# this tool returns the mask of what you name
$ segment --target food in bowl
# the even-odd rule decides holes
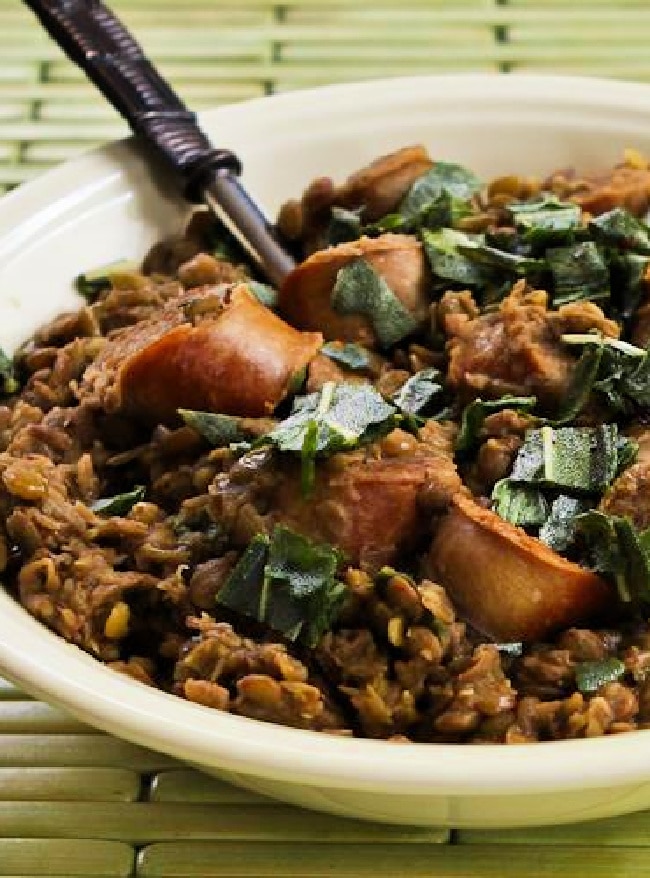
[[[647,726],[650,719],[650,631],[645,616],[650,594],[649,448],[650,234],[643,220],[650,201],[650,171],[644,158],[630,151],[621,166],[593,178],[562,170],[543,182],[504,176],[484,188],[471,171],[412,146],[381,158],[339,186],[322,178],[282,209],[278,223],[302,263],[278,293],[254,278],[233,243],[199,210],[182,236],[156,244],[139,269],[117,265],[79,276],[87,304],[44,327],[4,367],[1,464],[5,579],[28,611],[68,640],[120,671],[200,704],[267,721],[336,734],[422,742],[514,743],[615,733]]]

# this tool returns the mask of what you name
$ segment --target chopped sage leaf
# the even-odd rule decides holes
[[[13,394],[19,389],[20,385],[16,377],[13,360],[0,348],[0,392],[4,395],[9,395]]]
[[[334,342],[330,342],[322,346],[321,352],[327,356],[332,360],[349,369],[357,371],[362,371],[368,369],[371,364],[370,354],[365,348],[356,343],[348,343],[342,344]]]
[[[576,685],[579,691],[584,694],[591,694],[607,683],[620,679],[625,673],[625,664],[616,657],[609,657],[602,660],[587,661],[578,663],[575,668]]]
[[[631,415],[637,409],[650,409],[650,354],[645,350],[622,340],[603,337],[595,334],[569,334],[561,337],[564,343],[570,345],[581,345],[585,347],[580,363],[591,362],[589,374],[584,376],[584,387],[580,395],[585,403],[591,391],[597,393],[612,411]],[[575,376],[572,387],[577,380]]]
[[[470,240],[458,244],[458,250],[473,261],[493,272],[500,271],[506,271],[518,276],[539,274],[544,268],[543,260],[497,248],[485,243],[484,236],[467,236]]]
[[[310,647],[315,646],[324,632],[329,629],[340,611],[346,592],[346,586],[335,578],[340,557],[335,549],[325,544],[317,544],[285,527],[277,526],[271,536],[259,535],[254,538],[216,597],[217,603],[266,625],[292,641],[300,640]]]
[[[507,205],[507,209],[512,216],[516,226],[524,234],[524,239],[536,246],[570,242],[576,231],[580,227],[581,215],[580,207],[574,203],[561,201],[554,195],[550,193],[542,193],[538,198],[522,202],[515,202]]]
[[[586,346],[571,374],[570,382],[555,413],[554,423],[561,425],[573,420],[579,415],[586,406],[591,396],[595,382],[599,373],[603,350],[602,345],[595,344]]]
[[[614,209],[593,218],[589,222],[589,230],[597,242],[628,250],[633,250],[639,253],[650,254],[650,237],[648,227],[626,210],[621,208]]]
[[[144,499],[146,492],[145,486],[137,486],[129,492],[122,493],[109,498],[101,498],[94,502],[91,506],[92,511],[104,517],[117,516],[124,516],[132,509],[134,505]]]
[[[636,462],[639,450],[639,445],[635,440],[623,435],[619,435],[617,447],[618,464],[617,475],[620,475],[623,471]]]
[[[460,166],[438,161],[434,167],[420,177],[414,182],[398,208],[398,214],[402,219],[403,228],[413,231],[423,228],[436,228],[452,225],[461,218],[471,213],[470,199],[481,189],[481,183],[475,175]]]
[[[415,181],[400,207],[403,212],[409,206],[425,200],[431,200],[431,197],[444,191],[456,198],[467,200],[480,191],[482,187],[481,181],[473,172],[458,164],[442,161],[436,161],[432,168],[426,172]]]
[[[389,348],[414,332],[418,325],[410,312],[390,288],[382,276],[364,259],[357,259],[339,270],[331,298],[332,308],[342,314],[362,314],[370,319],[382,348]]]
[[[244,440],[251,435],[242,429],[241,418],[222,414],[183,409],[179,409],[178,412],[184,422],[198,433],[211,445],[215,447],[224,447]]]
[[[576,528],[576,517],[589,509],[589,503],[583,498],[577,498],[562,494],[555,498],[551,507],[550,514],[539,530],[538,538],[552,549],[558,552],[563,552],[574,543]]]
[[[331,209],[331,214],[327,236],[329,246],[335,246],[342,243],[358,240],[362,235],[362,226],[361,215],[363,208],[355,210],[351,210],[340,207],[334,206]]]
[[[598,247],[593,241],[585,241],[567,247],[549,248],[546,252],[546,260],[553,279],[553,304],[557,306],[563,304],[583,300],[601,300],[610,298],[610,284],[608,268]]]
[[[111,288],[112,284],[111,279],[114,274],[137,271],[139,266],[135,262],[127,260],[118,260],[78,275],[75,281],[77,292],[92,304],[102,292]]]
[[[488,279],[484,270],[464,253],[460,248],[472,245],[473,239],[470,235],[450,228],[443,228],[437,231],[423,230],[422,235],[423,244],[433,273],[443,280],[455,282],[473,287],[486,285]]]
[[[292,452],[300,455],[303,469],[303,488],[307,493],[313,483],[315,457],[327,456],[372,440],[392,429],[399,420],[399,413],[370,384],[349,384],[328,382],[320,391],[294,400],[293,410],[290,416],[278,424],[275,429],[260,439],[257,444],[273,444],[280,452]]]
[[[263,534],[257,534],[251,541],[227,579],[216,595],[216,603],[242,614],[259,620],[260,595],[264,577],[264,570],[270,542],[269,537]]]
[[[495,484],[492,494],[493,510],[503,519],[518,527],[532,527],[542,525],[549,515],[549,504],[542,491],[534,486],[514,482],[509,479],[502,479]]]
[[[410,377],[392,397],[392,401],[397,408],[406,415],[421,416],[430,409],[433,401],[439,401],[444,392],[444,378],[440,370],[433,368],[428,368],[420,371]]]
[[[267,284],[252,280],[249,280],[246,284],[250,290],[260,303],[271,309],[276,307],[278,303],[278,291],[273,287]]]
[[[650,603],[650,529],[639,533],[628,519],[607,514],[598,510],[591,510],[576,518],[576,544],[582,549],[582,561],[592,569],[611,576],[616,584],[620,599],[624,602],[647,607]]]
[[[609,258],[609,265],[612,289],[612,310],[617,319],[628,320],[632,317],[646,294],[646,278],[650,264],[650,256],[626,251],[610,251]]]
[[[547,426],[528,431],[524,444],[518,452],[511,474],[511,480],[551,486],[558,489],[590,494],[603,492],[616,476],[618,469],[618,429],[616,424],[605,424],[600,426],[579,428],[569,427],[554,428]]]
[[[477,444],[485,419],[491,414],[509,409],[524,413],[531,412],[534,408],[537,401],[535,397],[513,396],[507,395],[495,400],[486,400],[476,399],[466,406],[462,415],[460,429],[456,441],[456,451],[462,453],[470,451]]]

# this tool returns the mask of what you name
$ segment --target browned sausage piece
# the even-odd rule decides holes
[[[414,549],[430,532],[431,510],[443,510],[462,487],[453,459],[453,434],[447,426],[431,421],[421,429],[418,438],[397,428],[382,440],[362,449],[341,453],[317,462],[315,487],[307,497],[302,493],[299,463],[258,451],[257,460],[244,458],[227,473],[218,474],[210,490],[215,518],[222,522],[236,544],[245,545],[259,531],[270,531],[275,524],[281,523],[317,541],[337,546],[349,562],[373,570],[396,561],[400,554]]]
[[[94,394],[97,403],[108,411],[124,411],[149,423],[169,423],[175,421],[179,407],[250,417],[267,416],[287,394],[295,377],[316,354],[323,342],[320,333],[303,333],[290,326],[256,300],[244,283],[233,287],[207,287],[184,293],[171,300],[152,318],[125,329],[110,340],[85,375],[85,384]]]
[[[501,304],[498,311],[481,315],[469,320],[458,321],[448,345],[449,359],[449,382],[464,400],[471,400],[478,396],[496,398],[508,393],[527,395],[533,393],[547,410],[561,401],[572,378],[576,357],[561,341],[563,333],[584,332],[595,329],[610,337],[618,337],[618,325],[607,319],[599,307],[590,302],[571,303],[553,311],[548,309],[546,292],[527,289],[525,282],[519,282]]]
[[[619,165],[605,172],[579,177],[573,169],[558,171],[547,180],[545,185],[563,197],[567,197],[579,204],[583,210],[593,215],[602,214],[619,206],[640,217],[644,215],[650,205],[650,169],[643,167],[632,167],[628,165]]]
[[[429,561],[432,572],[446,589],[460,616],[465,618],[479,631],[499,641],[533,641],[543,639],[554,631],[583,621],[604,609],[613,598],[610,586],[599,576],[563,558],[546,546],[466,496],[458,495],[438,530],[431,547]]]
[[[340,186],[336,186],[331,178],[325,177],[317,178],[307,187],[300,201],[290,200],[280,210],[278,226],[289,240],[301,240],[307,255],[324,247],[327,242],[327,231],[333,206],[355,209],[363,207],[363,222],[373,222],[386,214],[394,212],[415,181],[434,165],[424,146],[416,145],[403,148],[377,159],[367,166],[354,173]]]
[[[365,238],[326,249],[312,255],[290,274],[280,293],[279,304],[280,310],[292,324],[303,329],[321,330],[326,339],[352,341],[373,345],[377,339],[371,323],[366,316],[336,313],[331,304],[331,295],[340,269],[356,259],[363,258],[382,276],[395,295],[419,323],[427,319],[428,301],[426,290],[429,275],[421,244],[414,237],[395,234],[387,234],[375,239]]]
[[[363,218],[365,222],[373,222],[396,209],[414,182],[435,165],[424,146],[417,145],[403,148],[395,152],[380,157],[367,166],[352,174],[342,186],[335,192],[334,203],[349,208],[364,207]]]

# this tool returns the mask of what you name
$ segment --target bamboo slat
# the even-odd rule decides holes
[[[395,878],[405,876],[412,878],[643,878],[649,873],[647,851],[635,849],[617,851],[588,848],[514,847],[505,850],[493,845],[468,848],[429,845],[411,846],[406,850],[398,845],[373,845],[370,849],[363,845],[311,845],[307,851],[285,844],[254,845],[201,843],[156,844],[143,850],[138,861],[138,878],[276,878]]]

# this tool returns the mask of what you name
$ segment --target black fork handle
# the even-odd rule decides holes
[[[75,64],[82,68],[88,77],[129,124],[134,132],[143,136],[154,145],[181,179],[188,199],[195,202],[201,201],[204,184],[216,173],[241,174],[241,165],[237,157],[227,149],[215,149],[198,125],[195,116],[148,60],[139,44],[114,14],[99,0],[25,0],[26,5],[34,11],[45,29]]]

